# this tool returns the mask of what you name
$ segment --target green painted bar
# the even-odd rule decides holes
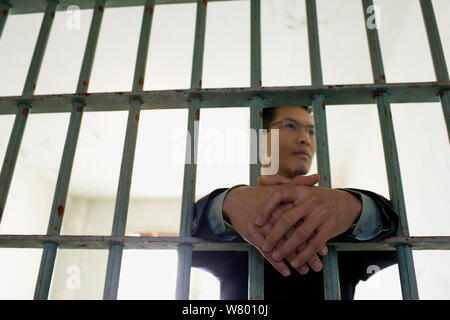
[[[105,285],[104,289],[103,300],[117,299],[117,289],[119,285],[120,273],[120,264],[117,268],[117,261],[122,261],[123,247],[121,244],[112,244],[109,248],[108,261],[107,266],[107,270],[105,280]]]
[[[0,176],[0,224],[5,210],[5,206],[14,170],[18,155],[18,151],[22,140],[24,131],[30,108],[32,108],[28,105],[22,104],[18,104],[14,123],[12,131],[9,140]]]
[[[180,237],[191,237],[191,226],[194,214],[196,182],[197,164],[198,136],[198,125],[200,118],[200,99],[194,99],[189,106],[188,115],[188,133],[186,141],[186,156],[184,168],[183,191],[179,233]],[[175,296],[177,300],[189,300],[190,279],[192,256],[192,245],[181,245],[178,249],[177,276],[176,294]]]
[[[62,224],[72,168],[83,114],[83,108],[85,104],[73,99],[71,114],[62,157],[50,215],[50,219],[47,231],[47,235],[60,235]],[[77,93],[86,93],[90,77],[97,42],[103,14],[104,0],[97,0],[96,6],[94,12],[82,65],[78,82]],[[35,290],[35,299],[43,300],[48,299],[50,284],[56,256],[57,246],[46,244],[44,247],[37,283]]]
[[[325,109],[326,99],[321,95],[313,96],[313,109],[314,121],[316,128],[316,141],[317,163],[318,173],[320,177],[319,187],[332,188],[331,177],[331,173],[329,161],[329,154],[327,128]],[[322,257],[323,264],[324,296],[326,300],[341,300],[339,273],[336,248],[328,243],[328,254]]]
[[[319,186],[328,188],[332,188],[329,158],[328,139],[327,130],[325,104],[326,106],[326,98],[322,95],[314,95],[312,103],[316,133],[317,165],[318,173],[320,177]],[[312,85],[321,85],[323,81],[320,53],[320,45],[316,1],[314,0],[306,0],[306,8],[309,46],[311,73]],[[328,244],[328,254],[322,258],[323,262],[324,296],[326,300],[341,300],[339,273],[336,248]]]
[[[151,29],[153,18],[153,14],[155,7],[155,0],[146,0],[144,8],[143,16],[140,34],[139,46],[137,54],[135,71],[134,76],[133,84],[132,88],[133,92],[142,92],[143,90],[145,75],[147,60],[148,51]]]
[[[438,28],[431,0],[420,0],[421,7],[431,53],[437,81],[449,81],[449,76]],[[439,95],[441,99],[442,108],[447,130],[448,136],[450,140],[450,104],[448,98],[448,91]]]
[[[318,24],[317,11],[316,4],[315,0],[306,0],[305,4],[306,6],[307,23],[308,33],[309,53],[310,59],[311,77],[311,81],[312,85],[322,85],[323,83],[320,50],[320,46]]]
[[[112,232],[112,236],[120,236],[125,234],[126,224],[128,209],[133,167],[137,136],[140,108],[140,101],[134,99],[130,105],[124,147],[120,172],[118,190],[116,200],[113,223]],[[121,262],[123,246],[117,244],[111,248],[109,252],[107,269],[106,273],[103,299],[108,300],[117,300]]]
[[[41,261],[41,267],[40,267],[36,284],[34,296],[34,300],[45,300],[48,298],[48,294],[50,287],[53,272],[55,257],[56,259],[57,245],[54,243],[45,243],[43,249]]]
[[[30,95],[34,94],[35,89],[41,66],[48,40],[52,24],[53,24],[56,8],[58,4],[58,0],[48,0],[48,4],[46,10],[37,41],[36,45],[30,65],[23,91],[23,95]]]
[[[189,237],[191,234],[191,226],[194,213],[195,199],[197,163],[198,135],[198,123],[200,119],[200,113],[201,99],[195,98],[189,101],[187,132],[188,132],[186,143],[186,160],[184,170],[182,204],[180,222],[180,237]],[[193,59],[191,77],[191,89],[200,89],[202,85],[203,57],[206,26],[207,1],[197,0],[196,22],[194,44]],[[180,246],[178,250],[177,275],[176,293],[175,296],[177,300],[189,300],[190,280],[192,253],[192,247],[188,245],[186,246]]]
[[[165,237],[111,236],[100,236],[88,235],[84,236],[76,235],[61,236],[37,235],[0,235],[0,248],[42,248],[48,243],[52,243],[56,245],[61,249],[108,249],[117,244],[122,245],[124,249],[166,250],[169,249],[176,249],[181,246],[192,246],[193,250],[198,251],[247,251],[250,245],[245,242],[236,243],[230,242],[212,242],[198,238],[192,237]],[[450,237],[446,236],[440,236],[420,237],[393,237],[386,239],[381,242],[330,242],[329,244],[336,247],[337,251],[396,251],[396,247],[400,245],[409,246],[414,250],[450,250]]]
[[[12,14],[22,14],[39,12],[43,12],[45,9],[45,0],[9,0],[14,7]],[[74,5],[78,6],[81,9],[93,9],[94,0],[59,0],[60,2],[59,11],[65,11],[69,6]],[[108,0],[107,8],[116,8],[136,6],[143,6],[146,0]],[[156,0],[156,5],[172,4],[176,4],[195,3],[197,0]],[[207,2],[237,1],[241,1],[239,0],[210,0]]]
[[[437,81],[449,81],[449,76],[440,37],[436,19],[433,8],[432,1],[428,0],[420,0],[420,4],[426,29],[434,67]]]
[[[78,100],[86,104],[84,112],[101,111],[127,111],[129,101],[136,98],[142,101],[142,110],[165,109],[179,109],[188,108],[189,103],[196,98],[202,99],[202,108],[248,107],[251,100],[256,96],[262,97],[265,107],[274,107],[286,105],[299,105],[312,106],[311,97],[315,95],[324,95],[327,100],[327,106],[340,105],[348,105],[375,104],[374,92],[384,91],[390,94],[391,103],[412,103],[439,102],[439,96],[445,91],[450,89],[450,82],[423,82],[418,83],[366,84],[298,86],[281,87],[197,89],[184,89],[137,92],[111,92],[76,94],[57,94],[49,95],[0,97],[0,114],[16,114],[18,103],[25,103],[33,106],[33,113],[47,113],[70,112],[73,106],[73,101]]]
[[[261,71],[261,5],[260,0],[251,0],[250,20],[251,30],[251,43],[250,80],[252,88],[261,88],[262,84]],[[251,245],[248,252],[248,296],[249,300],[264,300],[264,258],[256,248]],[[262,127],[262,100],[258,95],[252,98],[250,105],[250,128],[256,131],[256,136],[251,137],[250,155],[253,150],[257,150],[256,155],[259,155],[260,144],[259,141],[259,131]],[[250,181],[250,185],[257,186],[257,179],[260,175],[261,162],[257,159],[251,159],[257,161],[251,161],[249,167]]]
[[[398,233],[401,236],[409,236],[408,226],[401,179],[401,175],[391,112],[389,94],[381,91],[375,93],[381,130],[386,166],[390,198],[394,210],[399,214],[400,222]],[[399,260],[399,269],[403,299],[408,300],[415,300],[419,299],[411,247],[401,245],[397,247],[397,252]],[[378,81],[384,83],[386,80],[382,60],[380,44],[378,38],[378,32],[376,28],[370,29],[366,27],[367,36],[371,58],[374,82]],[[372,0],[362,0],[365,20],[369,18],[367,9],[374,4]]]
[[[16,117],[9,141],[2,168],[0,175],[0,222],[5,210],[5,206],[20,147],[26,123],[32,105],[25,103],[19,103],[14,105]],[[57,2],[53,0],[49,0],[39,33],[39,34],[32,58],[23,90],[23,95],[33,95],[41,65],[51,27],[53,22],[54,14]]]
[[[10,13],[12,6],[9,2],[5,1],[0,1],[0,39],[9,14],[11,14]]]
[[[141,104],[141,100],[135,99],[130,102],[125,140],[123,151],[115,209],[113,224],[112,235],[117,236],[125,235],[127,215],[128,211],[134,159],[135,153]],[[135,67],[135,72],[133,84],[133,92],[142,91],[144,83],[146,62],[148,53],[148,47],[155,4],[153,0],[147,0],[144,6],[139,45],[137,55]],[[108,300],[117,300],[123,245],[114,245],[109,252],[103,299]]]

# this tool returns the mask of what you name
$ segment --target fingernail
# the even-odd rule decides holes
[[[281,256],[279,252],[275,251],[273,254],[273,258],[277,260],[280,260],[281,258]]]
[[[260,226],[261,225],[262,225],[264,221],[263,221],[262,217],[260,217],[258,216],[256,220],[256,224]]]
[[[328,254],[327,253],[327,248],[325,247],[321,249],[320,252],[322,255]]]
[[[304,264],[300,269],[301,274],[306,274],[308,271],[308,269]]]
[[[291,263],[291,265],[295,268],[299,266],[299,261],[297,260],[293,260]]]
[[[290,274],[290,273],[289,269],[284,269],[283,268],[282,273],[284,276],[289,276]]]
[[[271,250],[271,248],[269,244],[264,244],[263,247],[263,251],[268,252],[272,251]]]
[[[314,261],[313,264],[313,266],[315,270],[319,270],[321,267],[321,265],[319,261]]]

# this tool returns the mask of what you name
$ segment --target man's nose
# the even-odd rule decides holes
[[[307,131],[307,128],[303,127],[299,133],[298,136],[298,142],[305,144],[311,144],[311,138]]]

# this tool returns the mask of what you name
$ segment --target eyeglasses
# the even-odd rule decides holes
[[[297,133],[301,133],[304,129],[312,140],[315,136],[315,130],[314,126],[308,125],[306,126],[301,124],[294,120],[290,119],[285,119],[271,124],[269,127],[280,124],[279,128],[287,132]]]

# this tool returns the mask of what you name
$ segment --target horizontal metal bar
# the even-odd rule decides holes
[[[0,235],[0,248],[43,248],[46,243],[52,243],[57,244],[59,249],[109,249],[112,245],[117,244],[123,245],[125,249],[175,249],[181,245],[192,245],[193,249],[197,251],[247,251],[250,245],[244,242],[238,243],[211,242],[195,237],[165,237],[111,236],[90,236],[72,235],[60,236],[38,235]],[[450,236],[415,236],[411,237],[394,237],[388,238],[380,242],[328,242],[327,245],[331,246],[335,246],[338,251],[394,251],[397,246],[401,245],[405,245],[415,250],[450,250]]]
[[[45,0],[7,0],[13,5],[12,14],[23,14],[41,12],[45,11]],[[65,11],[69,7],[74,5],[79,7],[81,9],[92,9],[94,6],[95,0],[59,0],[60,4],[57,11]],[[106,8],[130,7],[133,6],[143,6],[145,1],[146,0],[108,0],[106,4]],[[195,3],[197,0],[156,0],[156,4],[172,4]],[[207,2],[232,1],[237,1],[235,0],[210,0]]]
[[[86,104],[84,111],[128,111],[128,106],[131,100],[138,99],[142,101],[142,110],[151,109],[162,109],[185,108],[196,98],[200,98],[202,102],[202,108],[233,107],[248,106],[255,96],[261,96],[264,107],[271,107],[287,105],[301,105],[306,106],[311,105],[311,98],[315,95],[323,95],[326,99],[328,105],[376,104],[376,93],[383,91],[389,94],[391,103],[410,103],[439,102],[439,96],[443,91],[450,90],[450,82],[446,81],[440,82],[401,83],[381,84],[362,84],[274,87],[248,88],[192,89],[133,92],[106,92],[96,93],[12,96],[0,97],[0,114],[15,114],[17,110],[17,105],[22,102],[33,106],[32,113],[44,113],[67,112],[71,111],[74,99]]]

